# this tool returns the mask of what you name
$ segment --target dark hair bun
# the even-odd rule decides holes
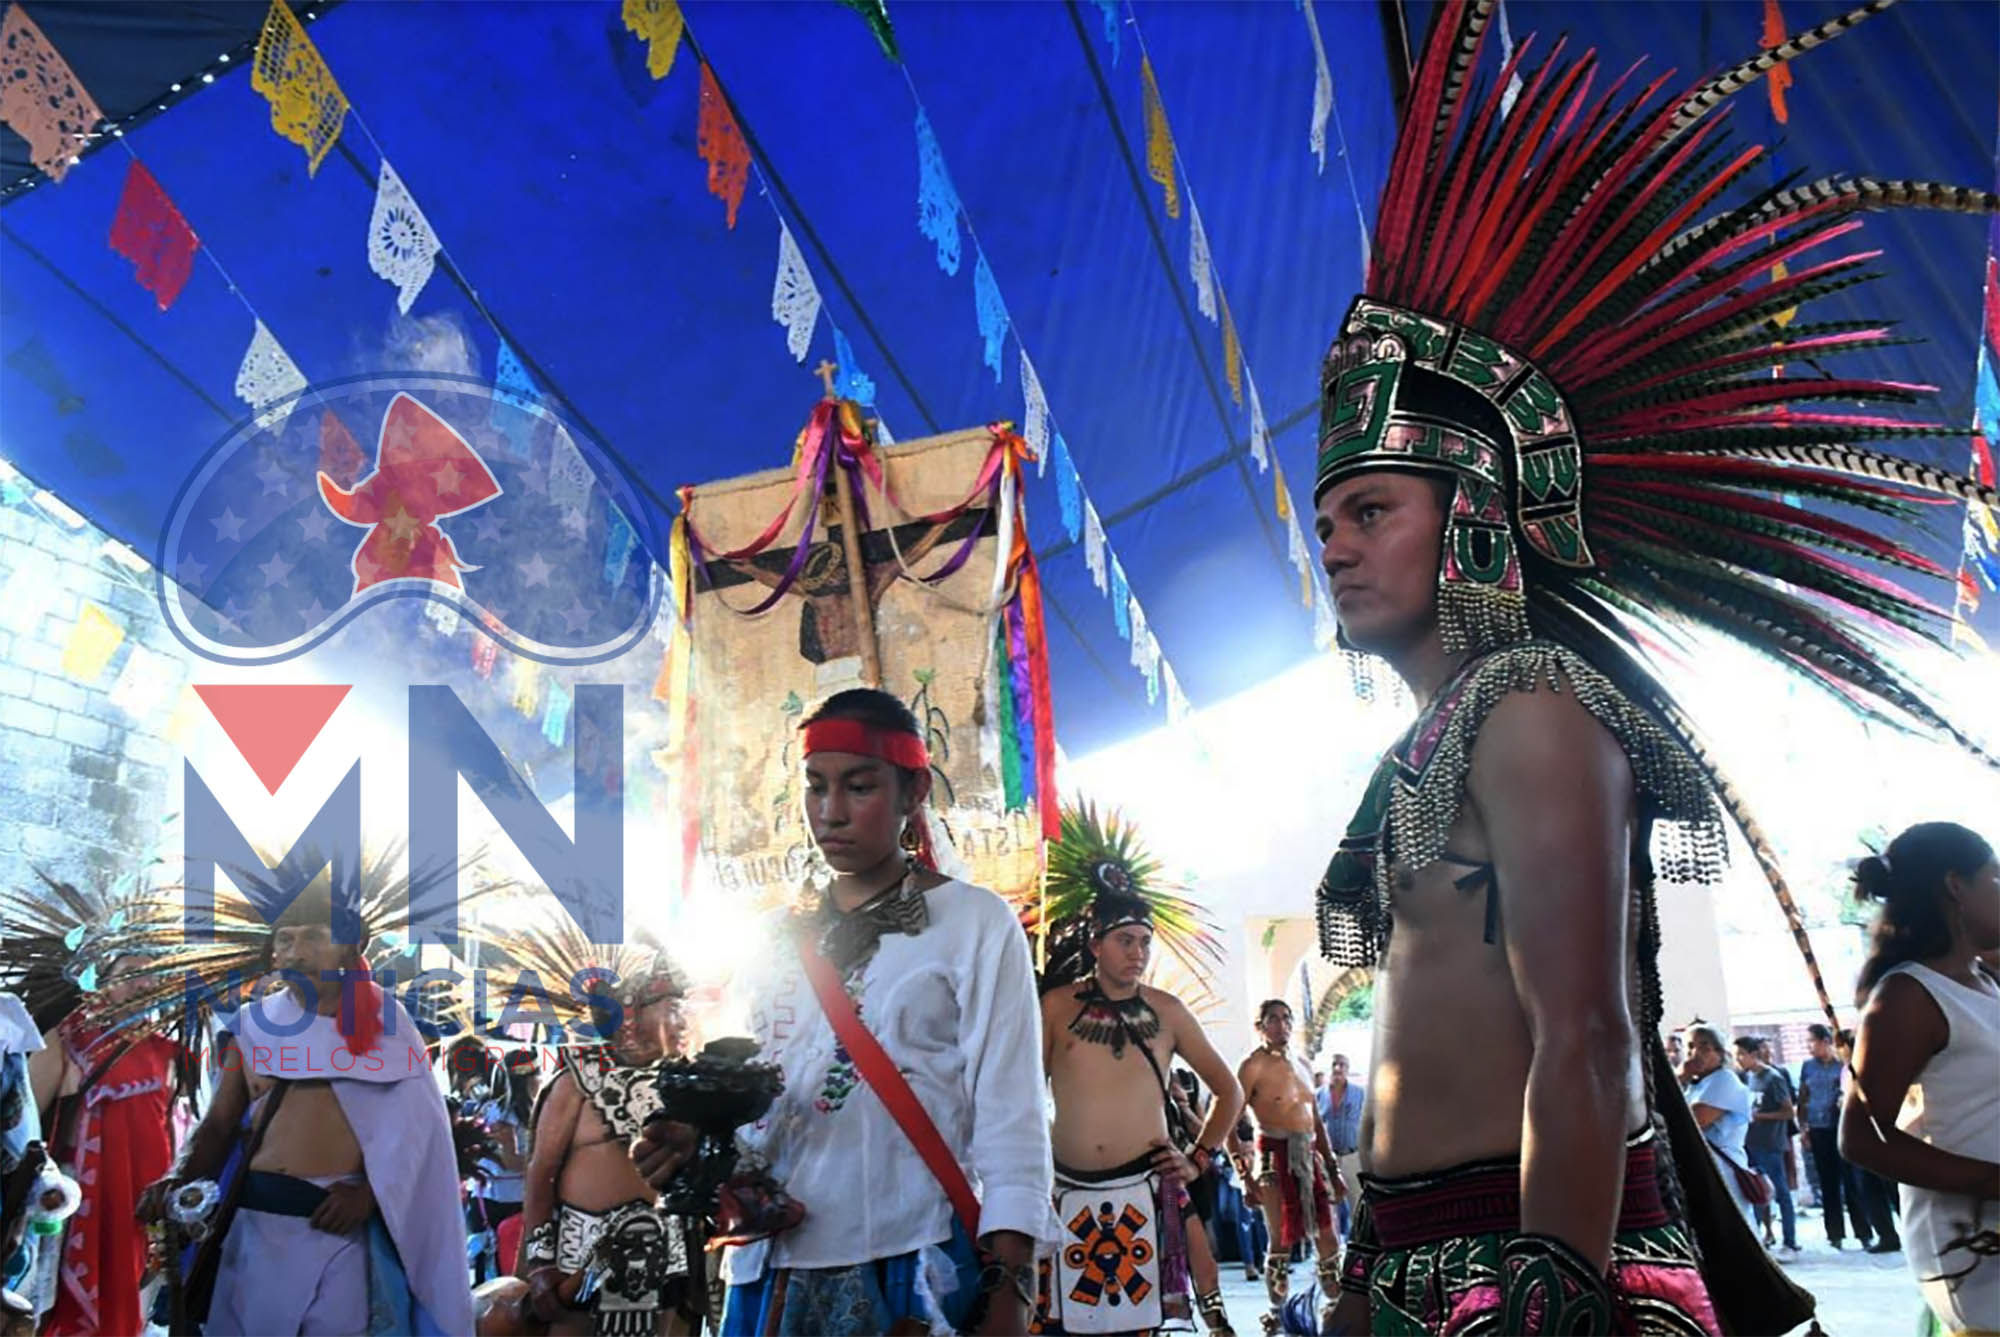
[[[1880,855],[1870,855],[1859,861],[1854,870],[1855,896],[1857,901],[1886,904],[1890,898],[1892,890],[1892,877],[1890,863]]]

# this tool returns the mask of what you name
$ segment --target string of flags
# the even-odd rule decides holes
[[[1052,461],[1056,469],[1058,498],[1065,528],[1073,542],[1081,539],[1094,585],[1111,603],[1114,626],[1131,647],[1131,661],[1145,680],[1149,704],[1164,699],[1169,722],[1179,723],[1193,712],[1111,547],[1101,518],[1083,485],[1072,454],[1050,408],[1047,393],[1019,330],[1013,325],[995,275],[955,187],[923,101],[905,67],[902,72],[915,109],[914,132],[918,171],[918,232],[934,243],[939,269],[954,277],[962,265],[965,243],[969,240],[973,255],[974,304],[984,361],[1001,384],[1005,370],[1004,346],[1010,333],[1018,348],[1017,368],[1022,398],[1021,436],[1037,449],[1038,475],[1045,475]]]
[[[272,130],[300,148],[313,174],[338,142],[352,112],[351,102],[303,26],[282,0],[272,0],[253,61],[252,86],[269,102]],[[1055,459],[1065,527],[1074,536],[1088,527],[1101,591],[1115,570],[1120,591],[1113,617],[1155,699],[1164,692],[1171,717],[1187,714],[1185,699],[1129,586],[1048,406],[1046,392],[1024,345],[1016,361],[1023,394],[1023,436],[1035,449],[1042,474]],[[227,272],[206,248],[166,191],[134,153],[132,172],[114,231],[114,248],[134,263],[135,275],[165,310],[179,297],[195,253],[205,254],[228,284]],[[407,314],[427,284],[446,248],[408,186],[376,143],[378,185],[366,239],[370,269],[394,288],[399,312]],[[52,179],[62,174],[55,147],[85,142],[101,118],[82,86],[17,6],[8,8],[11,53],[33,49],[43,84],[61,83],[69,97],[37,100],[32,114],[47,123],[50,107],[69,109],[56,129],[40,129],[7,83],[6,119],[42,149]],[[714,70],[703,60],[698,93],[697,150],[707,166],[708,188],[724,205],[727,225],[734,229],[751,173],[762,176]],[[934,242],[940,269],[955,276],[963,262],[962,207],[928,116],[912,84],[919,163],[919,229]],[[286,403],[309,388],[305,375],[243,293],[230,284],[251,315],[252,328],[234,390],[266,427],[280,421]],[[826,305],[804,256],[764,183],[780,231],[771,312],[795,361],[804,361]],[[675,0],[624,0],[619,15],[625,29],[646,46],[646,72],[657,81],[671,72],[688,24]],[[1000,384],[1006,376],[1005,339],[1015,331],[998,282],[975,236],[973,287],[984,361]],[[495,404],[533,405],[541,395],[518,352],[499,335],[493,379]],[[873,382],[857,364],[845,332],[827,320],[841,372],[837,391],[866,405],[876,397]],[[551,463],[550,493],[558,497],[589,487],[589,470],[573,449]],[[899,59],[881,0],[855,0],[891,60]],[[497,644],[476,631],[472,650],[474,671],[490,676],[497,661]],[[634,543],[615,532],[604,555],[607,575],[622,574]],[[442,634],[456,633],[455,611],[441,605],[426,614]],[[1119,40],[1115,6],[1101,2],[1108,40]],[[529,686],[516,680],[517,705],[528,705]],[[505,414],[504,421],[517,428],[521,415]],[[357,113],[353,122],[374,142]]]
[[[1086,490],[1025,345],[1013,365],[1021,387],[1023,432],[1044,475],[1053,459],[1064,529],[1083,544],[1095,584],[1114,599],[1114,619],[1155,699],[1164,692],[1171,716],[1187,707]],[[268,101],[272,130],[300,148],[313,174],[338,142],[354,108],[299,18],[282,0],[274,0],[259,36],[251,84]],[[1261,472],[1272,469],[1268,425],[1216,267],[1212,244],[1190,191],[1142,34],[1140,72],[1146,107],[1148,172],[1163,190],[1162,206],[1171,220],[1189,214],[1189,268],[1203,316],[1220,324],[1231,396],[1249,415],[1250,451]],[[33,68],[33,79],[5,79],[0,112],[25,138],[51,179],[59,178],[102,119],[83,85],[18,5],[6,12],[6,68]],[[163,311],[175,303],[200,252],[227,276],[163,186],[134,154],[110,240]],[[414,195],[376,143],[379,176],[366,238],[370,268],[395,290],[398,312],[408,314],[447,251]],[[762,174],[714,70],[702,60],[698,93],[697,150],[706,164],[708,183],[734,229],[751,173]],[[955,276],[964,260],[960,223],[973,234],[926,109],[911,82],[919,168],[918,230],[933,242],[941,270]],[[795,362],[805,360],[826,305],[806,259],[764,183],[779,229],[771,313]],[[234,388],[263,426],[277,421],[286,402],[308,389],[309,381],[240,290],[253,325]],[[619,21],[645,49],[645,72],[657,81],[670,74],[688,26],[676,0],[622,0]],[[991,264],[972,234],[974,306],[984,362],[1001,384],[1009,368],[1006,337],[1019,339]],[[534,403],[540,395],[517,352],[500,337],[494,372],[495,403]],[[1331,79],[1309,0],[1302,0],[1314,46],[1316,77],[1312,135],[1323,170],[1325,127],[1332,108]],[[871,405],[874,383],[857,365],[844,332],[828,318],[843,395]],[[842,0],[865,18],[889,60],[900,62],[883,0]],[[590,487],[589,469],[573,449],[552,465],[551,488],[558,494]],[[1114,66],[1119,63],[1123,28],[1138,21],[1113,0],[1097,0]],[[608,539],[604,559],[606,578],[623,575],[637,545],[628,527]],[[1293,513],[1288,553],[1312,607],[1309,548]],[[1325,609],[1314,606],[1316,626],[1331,620]],[[42,96],[19,96],[30,83]],[[445,631],[445,608],[432,621]],[[353,121],[373,143],[357,112]]]
[[[1018,346],[1017,366],[1023,401],[1021,433],[1036,455],[1039,475],[1055,462],[1058,495],[1066,532],[1076,541],[1088,527],[1086,554],[1097,588],[1112,600],[1115,627],[1132,646],[1132,661],[1146,681],[1149,701],[1165,700],[1169,718],[1178,723],[1193,711],[1111,549],[1099,514],[1085,492],[1072,455],[1055,422],[1044,387],[1010,317],[999,284],[967,218],[927,112],[911,84],[918,165],[918,232],[933,243],[937,264],[946,275],[957,276],[964,262],[966,234],[972,241],[974,304],[984,363],[1002,384],[1006,372],[1005,343],[1011,333]],[[784,331],[787,351],[796,362],[807,358],[826,305],[811,270],[735,120],[724,88],[711,66],[702,62],[698,147],[710,162],[710,187],[724,200],[731,228],[750,176],[756,176],[779,232],[770,317]],[[828,316],[826,320],[833,346],[837,395],[873,408],[876,385],[859,366],[846,333]],[[741,147],[740,182],[720,191],[711,149],[717,144]],[[652,18],[634,26],[635,8],[648,3],[671,4],[672,0],[626,0],[627,28],[644,38]],[[685,18],[670,27],[675,43],[685,31]],[[1114,9],[1106,5],[1107,31],[1115,35]],[[872,0],[860,0],[852,6],[868,17]],[[893,438],[878,417],[878,431],[885,443]],[[885,54],[896,60],[890,39],[883,42]]]
[[[1308,135],[1308,145],[1316,160],[1319,174],[1324,174],[1326,149],[1326,130],[1330,121],[1338,141],[1338,156],[1342,162],[1356,219],[1361,265],[1361,279],[1364,283],[1371,264],[1372,245],[1367,212],[1358,184],[1335,97],[1331,71],[1313,0],[1297,0],[1313,51],[1315,75],[1311,118]],[[1509,83],[1508,99],[1520,90],[1518,77]],[[1507,29],[1504,0],[1500,6],[1500,19],[1503,32]]]
[[[109,248],[132,264],[134,278],[166,312],[185,290],[197,255],[205,257],[248,312],[252,330],[233,385],[260,430],[278,425],[310,381],[132,146],[119,134],[130,160],[108,238]],[[100,134],[101,112],[73,71],[18,4],[9,4],[0,26],[0,118],[27,138],[37,163],[53,181],[61,181],[81,146]],[[268,100],[273,131],[304,151],[311,176],[337,143],[353,108],[332,72],[285,0],[272,0],[253,55],[251,86]],[[380,168],[365,244],[370,269],[395,289],[398,313],[407,315],[447,252],[411,191],[356,113],[354,122],[375,148]],[[64,644],[63,670],[86,686],[100,681],[128,635],[114,616],[86,601]],[[566,739],[573,698],[568,688],[527,659],[511,659],[508,679],[515,709],[538,722],[543,737],[558,746]],[[110,690],[110,699],[137,716],[153,711],[180,680],[174,662],[134,643]],[[705,110],[711,185],[734,212],[748,153],[726,104]],[[503,412],[503,405],[533,408],[541,395],[521,358],[499,331],[493,386],[495,424],[509,434],[522,430],[523,415]],[[550,499],[578,521],[595,478],[574,443],[559,432],[547,471]],[[642,35],[651,41],[648,70],[660,78],[670,69],[681,25],[675,0],[626,0],[627,15],[643,10]],[[606,582],[621,584],[640,545],[628,520],[613,506],[603,559]],[[322,437],[320,464],[333,476],[352,479],[365,462],[345,433]],[[475,674],[490,679],[499,659],[499,644],[475,627],[470,658]],[[430,599],[423,616],[441,636],[455,636],[463,619],[456,606]],[[22,598],[17,609],[42,611],[42,605]],[[508,438],[517,455],[526,443]]]
[[[135,157],[129,166],[109,238],[112,250],[133,263],[135,280],[154,295],[161,312],[172,306],[190,277],[199,242],[194,231],[148,170]]]
[[[27,141],[32,162],[53,181],[60,182],[77,159],[78,149],[91,138],[103,116],[100,108],[71,67],[19,4],[9,4],[0,25],[0,88],[0,117]]]
[[[1126,0],[1127,21],[1138,43],[1149,175],[1162,186],[1162,207],[1169,220],[1178,218],[1184,205],[1189,221],[1189,269],[1200,314],[1220,326],[1224,375],[1233,403],[1248,410],[1248,450],[1260,473],[1273,473],[1275,515],[1286,532],[1287,560],[1298,578],[1300,603],[1312,615],[1314,646],[1324,650],[1333,648],[1335,619],[1301,517],[1293,505],[1282,467],[1273,459],[1268,423],[1242,343],[1187,170],[1173,136],[1171,122],[1136,14]],[[1310,0],[1302,0],[1319,67],[1325,73],[1324,52]],[[1325,121],[1316,87],[1312,144],[1323,160]],[[1329,72],[1323,97],[1329,113],[1333,102]]]
[[[60,670],[71,682],[86,689],[107,691],[109,701],[137,722],[156,718],[176,691],[183,688],[187,665],[138,642],[116,613],[85,597],[60,638]],[[45,618],[55,616],[65,588],[57,558],[43,549],[27,549],[0,582],[0,628],[24,643],[38,635]],[[21,486],[0,486],[0,504],[11,506],[28,502],[33,494]],[[126,656],[107,689],[102,683],[123,649]],[[14,485],[19,477],[10,473],[3,482]],[[72,528],[85,522],[72,514]]]

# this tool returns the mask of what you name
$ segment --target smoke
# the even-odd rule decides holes
[[[417,317],[393,316],[378,347],[372,350],[358,342],[351,371],[362,374],[389,373],[405,371],[481,376],[480,360],[462,317],[456,311],[447,310]]]

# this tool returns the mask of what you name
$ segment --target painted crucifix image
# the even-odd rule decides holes
[[[799,655],[816,666],[862,654],[861,631],[856,622],[843,537],[838,521],[830,521],[808,550],[800,573],[787,595],[799,604]],[[860,536],[869,609],[879,609],[882,593],[907,572],[921,572],[926,559],[941,547],[950,552],[972,535],[987,536],[995,531],[991,509],[977,507],[941,523],[913,521],[888,529],[869,529]],[[752,558],[733,560],[712,558],[704,564],[703,589],[720,594],[740,585],[777,589],[791,564],[793,549],[781,543]]]

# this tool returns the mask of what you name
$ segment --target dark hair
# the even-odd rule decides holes
[[[1258,1010],[1257,1021],[1260,1026],[1265,1022],[1273,1008],[1284,1007],[1288,1012],[1292,1011],[1290,1005],[1284,998],[1270,998],[1261,1003]]]
[[[1734,1042],[1735,1049],[1739,1051],[1747,1051],[1756,1052],[1764,1042],[1760,1038],[1752,1035],[1745,1034],[1737,1036]]]
[[[446,1051],[447,1078],[454,1084],[463,1077],[475,1077],[480,1090],[490,1089],[497,1060],[481,1039],[468,1034],[453,1042]]]
[[[1154,929],[1151,904],[1139,896],[1109,891],[1100,891],[1092,901],[1089,918],[1090,926],[1088,931],[1093,942],[1103,938],[1110,930],[1109,926],[1115,924],[1121,927],[1139,926]]]
[[[801,723],[801,728],[827,720],[849,720],[880,729],[911,734],[921,739],[925,736],[914,713],[904,702],[887,692],[873,688],[854,688],[838,692],[824,699]],[[913,779],[916,773],[900,766],[895,768],[907,781]]]
[[[504,1103],[522,1128],[531,1127],[535,1097],[539,1084],[539,1067],[534,1052],[523,1047],[507,1052],[502,1064],[505,1083]]]
[[[1833,1034],[1829,1027],[1822,1023],[1814,1023],[1809,1026],[1809,1038],[1816,1041],[1822,1041],[1830,1044],[1833,1040]]]
[[[1975,832],[1954,822],[1931,822],[1914,825],[1895,838],[1883,853],[1862,858],[1854,869],[1855,899],[1881,907],[1871,935],[1871,950],[1857,980],[1857,1001],[1862,1003],[1887,971],[1901,963],[1941,955],[1951,949],[1952,935],[1945,881],[1950,872],[1969,878],[1994,858],[1992,846]]]
[[[807,725],[833,719],[853,720],[880,728],[923,736],[915,716],[905,703],[887,692],[872,688],[854,688],[838,692],[822,701],[802,723]]]

